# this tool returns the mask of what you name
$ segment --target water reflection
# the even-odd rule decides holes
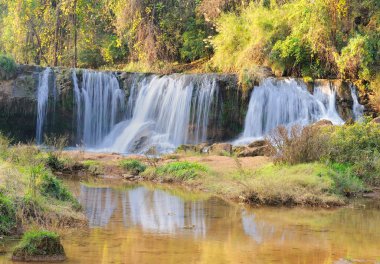
[[[179,197],[158,189],[150,190],[141,186],[128,191],[117,191],[111,188],[97,188],[81,185],[80,197],[80,201],[85,209],[89,221],[90,227],[102,227],[108,225],[113,215],[118,213],[117,209],[120,201],[121,207],[122,221],[125,227],[139,227],[145,232],[163,233],[174,234],[178,232],[183,232],[184,229],[196,236],[205,236],[207,228],[206,226],[205,213],[203,201],[185,201]]]
[[[200,199],[197,194],[174,190],[138,186],[94,187],[83,185],[79,187],[77,182],[73,182],[72,189],[79,196],[89,220],[91,228],[63,237],[63,242],[68,259],[67,263],[139,263],[176,264],[180,263],[199,264],[233,264],[237,263],[250,264],[272,263],[293,264],[297,263],[318,264],[350,263],[341,261],[347,259],[359,261],[353,263],[365,263],[376,264],[380,259],[380,205],[372,202],[371,207],[361,203],[357,206],[331,210],[296,208],[250,208],[228,203],[218,198]],[[10,263],[10,254],[0,257],[0,263]]]

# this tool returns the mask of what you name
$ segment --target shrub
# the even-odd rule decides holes
[[[328,134],[326,133],[321,133],[322,128],[318,127],[310,126],[303,128],[300,126],[294,126],[289,130],[282,126],[276,128],[269,137],[268,142],[274,156],[274,161],[277,163],[281,163],[294,164],[318,161],[327,154]]]
[[[5,55],[0,54],[0,80],[5,79],[5,80],[9,79],[13,77],[16,71],[16,64],[13,58],[9,57]]]
[[[20,243],[15,249],[13,253],[13,260],[29,261],[35,259],[32,257],[55,257],[61,260],[65,260],[65,254],[63,246],[61,244],[59,235],[55,233],[47,231],[29,231],[24,234]]]
[[[380,125],[369,121],[370,120],[366,120],[362,123],[358,123],[334,128],[333,133],[331,133],[329,143],[328,159],[333,162],[347,164],[351,165],[353,173],[366,182],[371,184],[378,185],[380,184]]]
[[[42,174],[41,174],[38,180],[38,186],[41,194],[46,197],[51,197],[61,201],[67,201],[72,202],[76,201],[74,197],[72,195],[63,184],[61,180],[58,179],[54,176],[46,172]]]
[[[14,230],[16,226],[16,216],[14,203],[7,197],[4,195],[0,193],[0,235],[11,235]]]
[[[137,175],[145,171],[147,167],[147,166],[138,160],[134,159],[130,159],[126,160],[122,160],[120,163],[120,164],[121,167],[134,175]]]
[[[340,194],[347,196],[351,196],[361,192],[365,191],[363,183],[352,171],[351,166],[344,164],[336,163],[332,163],[330,166],[332,170],[330,173],[330,177],[334,180],[334,189],[335,193]]]
[[[63,169],[64,167],[64,162],[55,155],[54,154],[50,152],[49,154],[48,152],[48,156],[46,160],[46,165],[50,168],[55,171],[59,171]]]
[[[156,172],[159,176],[163,176],[172,177],[175,179],[180,180],[189,180],[194,179],[198,177],[203,173],[207,171],[206,167],[197,163],[195,163],[184,161],[179,161],[177,162],[172,162],[164,165],[157,168]]]

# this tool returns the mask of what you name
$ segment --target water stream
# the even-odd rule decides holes
[[[37,92],[37,110],[36,133],[36,140],[37,144],[42,144],[43,142],[44,130],[44,126],[46,126],[47,117],[48,111],[49,100],[50,90],[49,79],[52,73],[51,68],[47,68],[39,74],[39,78]],[[56,95],[55,90],[53,86],[53,91],[54,95]],[[56,96],[53,98],[56,99]]]

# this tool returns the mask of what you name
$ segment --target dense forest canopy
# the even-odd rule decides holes
[[[31,63],[44,65],[98,68],[103,67],[142,70],[158,70],[167,65],[185,64],[198,61],[202,71],[238,72],[242,75],[248,74],[258,66],[268,66],[279,75],[317,78],[336,77],[359,80],[366,85],[379,86],[380,82],[379,68],[380,54],[380,0],[374,0],[238,0],[80,0],[0,0],[0,52],[10,55],[19,63]]]

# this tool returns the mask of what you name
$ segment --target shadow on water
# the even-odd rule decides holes
[[[380,234],[378,226],[380,222],[380,202],[358,201],[350,207],[331,210],[296,208],[250,208],[240,205],[230,204],[222,200],[202,194],[191,193],[176,189],[150,186],[102,184],[97,183],[81,184],[72,181],[70,185],[81,203],[89,220],[89,228],[63,237],[63,242],[68,258],[67,263],[219,263],[347,263],[355,262],[362,263],[377,263],[380,259]],[[8,263],[7,256],[0,256],[0,262]]]

